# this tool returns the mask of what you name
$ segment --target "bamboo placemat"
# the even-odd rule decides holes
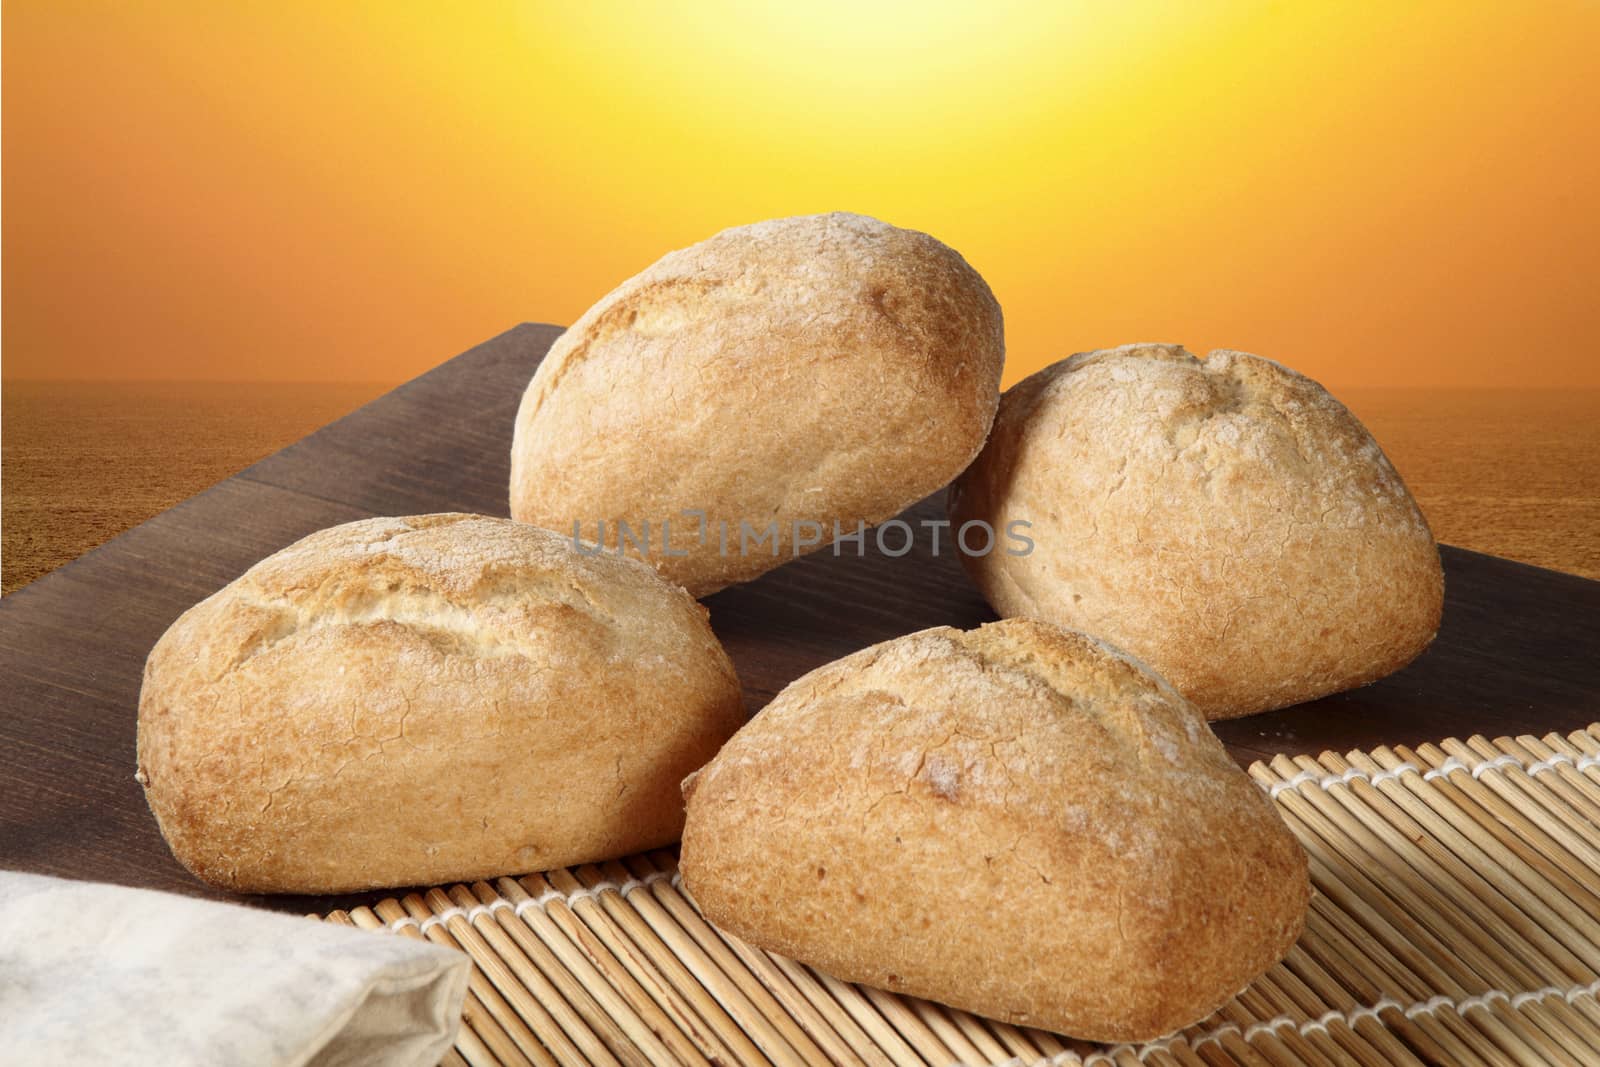
[[[679,882],[671,850],[538,875],[437,888],[326,918],[466,950],[474,961],[463,1026],[448,1064],[857,1064],[878,1067],[1002,1063],[1199,1065],[1600,1064],[1600,724],[1565,737],[1450,740],[1437,745],[1272,760],[1249,768],[1309,851],[1314,893],[1305,933],[1285,960],[1205,1021],[1161,1041],[1135,1046],[1097,1046],[994,1022],[927,1002],[842,982],[719,933],[702,919]]]

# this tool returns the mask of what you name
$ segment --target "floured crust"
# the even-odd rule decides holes
[[[984,281],[957,253],[929,236],[857,215],[837,213],[775,220],[726,230],[699,244],[669,254],[598,302],[555,342],[525,392],[516,423],[510,493],[512,517],[571,535],[576,521],[590,540],[604,519],[607,544],[616,545],[616,520],[652,523],[651,562],[697,596],[756,576],[794,557],[793,523],[819,522],[826,545],[838,521],[843,532],[884,520],[944,485],[976,456],[995,414],[1004,348],[1000,308]],[[737,537],[741,520],[758,532],[775,521],[779,539],[741,556]],[[675,557],[660,552],[659,522],[671,521]],[[681,515],[687,508],[704,512],[710,535],[699,544],[697,519]],[[730,551],[720,554],[718,522],[731,531]]]
[[[1316,382],[1270,361],[1240,352],[1217,351],[1200,361],[1177,345],[1133,345],[1074,356],[1035,374],[1007,391],[986,449],[950,491],[952,520],[1031,521],[1032,554],[963,558],[969,572],[999,614],[1033,616],[1098,635],[1143,658],[1214,720],[1282,707],[1374,681],[1414,660],[1437,633],[1444,585],[1437,549],[1422,513],[1380,448],[1356,418]]]
[[[744,719],[738,682],[698,603],[639,563],[613,556],[582,556],[562,536],[502,519],[451,514],[360,521],[320,531],[267,558],[176,621],[149,655],[141,695],[137,759],[147,798],[176,857],[205,881],[241,892],[331,892],[466,880],[605,858],[675,841],[682,825],[678,780],[711,756]]]
[[[1301,930],[1309,892],[1306,856],[1259,789],[1234,765],[1194,708],[1141,664],[1090,638],[1029,619],[1010,619],[966,633],[939,627],[880,644],[816,670],[789,686],[684,787],[689,809],[680,862],[685,882],[708,917],[731,933],[844,978],[939,1001],[1002,1020],[1105,1041],[1150,1039],[1205,1017],[1284,954]]]

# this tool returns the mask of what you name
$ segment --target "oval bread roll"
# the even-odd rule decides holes
[[[1240,352],[1217,351],[1200,361],[1177,345],[1135,345],[1073,356],[1027,378],[1006,393],[987,447],[949,494],[952,522],[1030,523],[1031,553],[964,557],[963,563],[998,614],[1032,616],[1097,635],[1145,661],[1214,720],[1279,708],[1371,682],[1411,662],[1435,636],[1442,611],[1443,579],[1437,548],[1424,517],[1382,450],[1355,417],[1317,383],[1274,362]]]
[[[1093,639],[1033,620],[1015,618],[966,632],[941,627],[889,641],[820,668],[790,685],[684,786],[689,808],[680,864],[685,883],[709,919],[740,937],[840,977],[934,1000],[1007,1021],[1102,1041],[1147,1040],[1204,1018],[1281,957],[1300,934],[1309,897],[1307,858],[1259,788],[1233,763],[1192,705],[1141,665]]]
[[[955,252],[929,236],[857,215],[837,213],[739,226],[665,257],[602,299],[555,342],[528,386],[516,420],[509,499],[513,518],[616,547],[619,543],[698,596],[759,575],[842,534],[888,519],[947,483],[977,455],[995,413],[1003,355],[1001,312],[985,281]]]
[[[176,857],[205,882],[241,892],[321,893],[470,880],[612,857],[676,840],[682,825],[681,778],[711,757],[743,721],[740,687],[700,605],[637,561],[579,554],[564,536],[501,519],[452,514],[364,520],[320,531],[271,556],[175,621],[147,661],[139,710],[138,762],[148,801]]]

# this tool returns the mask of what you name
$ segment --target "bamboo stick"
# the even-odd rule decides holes
[[[598,874],[582,868],[590,883],[580,881],[575,871],[548,871],[543,877],[561,897],[548,902],[547,913],[554,917],[578,918],[627,968],[634,980],[641,985],[712,1063],[747,1063],[760,1061],[760,1052],[711,995],[692,976],[635,914],[630,922],[619,922],[608,909],[602,907],[590,886],[600,881]],[[532,876],[521,880],[526,889],[537,884]]]
[[[686,934],[712,964],[732,981],[751,1009],[751,1018],[770,1024],[781,1042],[780,1047],[791,1050],[800,1062],[825,1067],[831,1060],[752,971],[741,963],[725,942],[687,901],[671,877],[676,873],[676,862],[669,860],[664,868],[656,865],[649,856],[638,856],[619,865],[631,878],[641,880],[641,884],[630,894],[629,903],[648,918],[659,910],[664,925]]]
[[[730,1060],[727,1050],[713,1037],[703,1021],[653,969],[621,931],[615,931],[600,912],[595,915],[599,933],[577,915],[572,901],[539,875],[531,875],[518,881],[507,877],[498,880],[499,891],[517,906],[524,921],[538,933],[553,939],[564,937],[603,978],[639,1023],[663,1043],[675,1061],[693,1067],[709,1067],[714,1058]],[[552,872],[556,877],[570,879],[573,888],[581,888],[568,872]]]
[[[1279,796],[1280,810],[1313,857],[1313,876],[1318,889],[1344,906],[1361,909],[1365,925],[1379,934],[1386,945],[1407,952],[1409,965],[1428,971],[1443,994],[1465,1000],[1474,992],[1489,989],[1504,971],[1494,956],[1493,940],[1464,921],[1450,922],[1443,902],[1432,901],[1401,872],[1395,876],[1372,861],[1376,858],[1298,791],[1286,791]],[[1541,1067],[1557,1056],[1556,1062],[1569,1062],[1540,1035],[1526,1033],[1508,1007],[1497,1003],[1473,1005],[1466,1016],[1519,1064]],[[1369,868],[1384,875],[1381,885],[1367,873]]]
[[[1308,829],[1310,837],[1329,842],[1338,858],[1333,867],[1372,905],[1387,917],[1386,927],[1398,934],[1397,941],[1414,941],[1426,933],[1430,957],[1453,971],[1456,981],[1447,994],[1462,999],[1490,989],[1528,989],[1543,984],[1527,957],[1534,954],[1516,937],[1482,928],[1494,923],[1490,913],[1472,909],[1461,896],[1397,860],[1370,822],[1352,816],[1317,789],[1283,792],[1277,800],[1284,814]],[[1536,1007],[1529,1014],[1541,1014],[1538,1027],[1527,1027],[1506,1001],[1473,1001],[1466,1015],[1518,1061],[1527,1064],[1577,1064],[1568,1047],[1574,1036]],[[1273,763],[1278,772],[1302,773],[1302,762],[1279,757]],[[1369,869],[1382,874],[1381,885],[1365,872]]]
[[[804,1026],[832,1061],[845,1067],[893,1067],[893,1060],[878,1047],[817,981],[803,965],[763,951],[723,932],[713,926],[713,930],[746,968],[761,981],[791,1015]],[[694,906],[693,898],[684,890],[684,897]]]
[[[484,1042],[465,1014],[466,1005],[475,1001],[469,987],[464,1000],[464,1015],[458,1029],[452,1052],[471,1067],[500,1067],[501,1062]],[[390,932],[391,928],[371,908],[359,907],[352,910],[346,917],[351,924],[363,929]],[[399,931],[402,936],[407,936],[417,940],[423,940],[422,935],[413,928]],[[398,901],[383,902],[398,909]],[[480,1005],[475,1010],[480,1014],[484,1013]]]
[[[429,923],[435,916],[422,896],[412,892],[398,902],[402,914],[418,924],[417,928],[425,939],[472,956],[474,965],[469,974],[469,990],[485,1012],[485,1024],[473,1023],[498,1057],[507,1062],[536,1064],[540,1067],[561,1067],[562,1062],[543,1043],[531,1027],[554,1030],[554,1022],[536,1004],[531,1008],[535,1017],[529,1020],[518,1014],[500,993],[479,958],[457,940],[445,923]],[[503,1048],[505,1040],[511,1043],[510,1049]],[[377,913],[383,918],[382,902]]]
[[[655,940],[666,948],[683,971],[690,976],[691,989],[681,989],[687,996],[692,990],[710,994],[744,1035],[757,1046],[763,1059],[784,1067],[801,1067],[810,1061],[791,1045],[777,1022],[760,1011],[745,994],[738,983],[720,968],[671,917],[650,894],[635,892],[625,899],[619,891],[605,886],[623,886],[635,877],[620,863],[612,861],[591,870],[587,884],[603,887],[596,897],[602,908],[625,925],[632,923],[654,935]]]
[[[525,1001],[532,999],[548,1014],[569,1041],[575,1064],[587,1062],[600,1067],[622,1067],[612,1048],[629,1046],[616,1025],[599,1010],[592,997],[559,965],[542,945],[533,943],[549,960],[542,968],[499,923],[494,910],[466,887],[457,885],[447,893],[432,889],[424,897],[437,914],[456,909],[468,913],[448,920],[468,926],[475,946],[494,957],[488,973],[523,1019],[531,1018],[524,1010]],[[591,1025],[593,1019],[614,1038],[608,1045]],[[469,935],[467,930],[457,932],[458,941]],[[500,900],[491,893],[490,900]]]
[[[1441,742],[1440,746],[1422,745],[1416,751],[1436,769],[1444,770],[1453,758],[1457,765],[1444,775],[1454,784],[1499,815],[1508,809],[1536,825],[1546,835],[1555,839],[1559,846],[1582,858],[1592,869],[1600,870],[1600,851],[1584,838],[1580,827],[1574,828],[1571,813],[1550,807],[1521,789],[1501,769],[1490,767],[1478,768],[1478,774],[1468,769],[1484,762],[1461,742],[1452,739]],[[1486,798],[1490,793],[1500,802],[1491,805]]]
[[[1336,786],[1327,793],[1345,804],[1353,818],[1375,832],[1394,855],[1400,867],[1420,874],[1477,921],[1492,922],[1487,916],[1491,911],[1501,918],[1495,929],[1500,943],[1531,963],[1533,974],[1510,977],[1509,982],[1588,981],[1595,975],[1567,946],[1585,947],[1585,935],[1568,925],[1498,866],[1467,844],[1473,858],[1498,878],[1494,887],[1461,859],[1419,829],[1397,806],[1359,779],[1351,786]],[[1563,1002],[1533,1005],[1528,1012],[1571,1054],[1581,1058],[1584,1051],[1600,1042],[1600,1035]],[[1340,775],[1350,767],[1329,753],[1318,761],[1324,769]],[[1369,791],[1364,803],[1355,803],[1351,789]],[[1546,930],[1546,926],[1558,930],[1560,938]],[[1419,847],[1427,856],[1414,854]]]
[[[671,943],[612,887],[627,881],[627,874],[614,864],[609,870],[586,865],[575,872],[580,886],[591,895],[574,906],[581,910],[602,912],[624,932],[684,1000],[688,1001],[739,1063],[765,1063],[774,1058],[753,1035],[747,1033],[734,1011],[752,1012],[747,1006],[738,1004],[739,995],[724,976],[719,977],[702,958],[683,959],[683,953],[688,941],[687,936],[674,936]],[[786,1062],[792,1064],[799,1060],[791,1050],[782,1049],[782,1040],[769,1028],[762,1036],[772,1050],[787,1053]]]
[[[835,1000],[873,1039],[890,1057],[897,1067],[922,1067],[926,1062],[867,997],[863,988],[841,981],[821,972],[815,972],[815,977]]]
[[[502,879],[499,890],[480,881],[472,889],[481,904],[504,899],[510,906],[500,920],[505,929],[575,1005],[582,1003],[582,1011],[616,1054],[627,1063],[656,1064],[675,1059],[709,1067],[690,1041],[684,1040],[681,1048],[672,1049],[646,1019],[646,1011],[660,1012],[641,990],[636,1004],[617,989],[626,973],[618,963],[605,974],[595,965],[594,958],[561,931],[560,927],[511,879]],[[541,963],[539,946],[551,955]],[[657,1026],[671,1026],[662,1014]]]
[[[555,1061],[544,1052],[536,1059],[524,1053],[485,1004],[481,994],[488,981],[473,967],[468,976],[468,987],[463,1006],[463,1033],[475,1035],[482,1047],[483,1060],[474,1058],[473,1063],[504,1064],[508,1067],[525,1067],[531,1063],[542,1067],[551,1067]],[[375,905],[370,914],[377,920],[380,929],[396,930],[398,935],[428,941],[399,900],[387,899]],[[459,1037],[455,1046],[469,1057],[473,1055],[471,1043]],[[354,909],[351,914],[358,924],[362,923],[364,909]],[[407,920],[410,925],[396,927],[396,923]]]

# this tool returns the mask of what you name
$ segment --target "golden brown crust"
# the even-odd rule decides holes
[[[1029,619],[1011,619],[966,633],[940,627],[886,642],[821,668],[790,685],[684,787],[689,809],[680,864],[686,884],[707,916],[731,933],[841,977],[939,1001],[1003,1020],[1105,1041],[1147,1040],[1203,1018],[1281,957],[1300,933],[1309,893],[1305,854],[1261,792],[1233,763],[1192,706],[1143,666],[1093,639]]]
[[[1134,345],[1074,356],[1032,375],[1006,393],[985,451],[950,490],[952,521],[1031,522],[1032,553],[963,559],[971,575],[1000,615],[1032,615],[1100,636],[1146,661],[1214,720],[1277,708],[1368,683],[1409,664],[1434,638],[1442,608],[1443,579],[1435,543],[1420,510],[1380,448],[1354,416],[1314,381],[1248,353],[1216,351],[1201,362],[1177,345]]]
[[[843,532],[887,519],[943,485],[976,456],[995,413],[1003,354],[1001,311],[981,277],[954,251],[928,236],[857,215],[835,214],[774,220],[732,229],[667,256],[602,299],[555,342],[527,389],[516,422],[510,494],[512,517],[571,535],[576,521],[589,540],[604,519],[607,545],[617,545],[616,520],[651,524],[652,560],[662,573],[699,596],[756,576],[798,555],[792,534],[797,520],[820,523],[827,544],[838,521]],[[777,543],[739,553],[739,522],[758,532],[776,522]],[[670,520],[677,557],[660,553],[659,523]],[[687,509],[705,511],[710,536],[697,544],[698,520],[681,515]],[[718,523],[726,523],[732,540],[726,556],[719,551]]]
[[[175,855],[202,879],[225,888],[253,892],[333,892],[467,880],[599,859],[672,842],[681,828],[680,777],[709,758],[744,719],[738,682],[698,603],[634,560],[579,554],[560,534],[472,514],[365,520],[319,531],[261,562],[175,622],[148,657],[140,703],[138,761],[148,800]]]

